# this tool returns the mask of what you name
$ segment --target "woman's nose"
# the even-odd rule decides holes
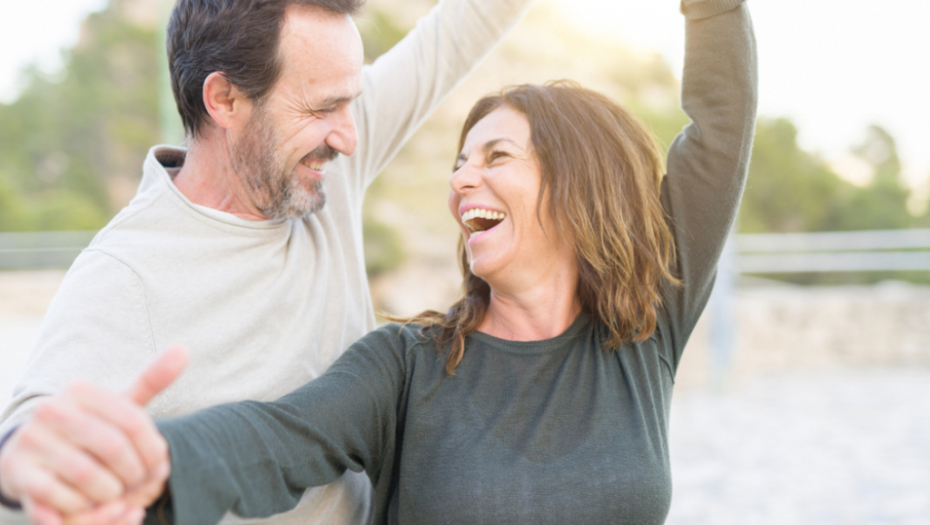
[[[457,193],[461,194],[469,190],[480,186],[481,182],[481,177],[480,170],[476,167],[471,165],[471,163],[466,162],[453,172],[450,182],[452,189]]]

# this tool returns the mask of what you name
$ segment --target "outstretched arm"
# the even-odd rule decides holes
[[[172,523],[205,525],[218,522],[227,511],[249,518],[270,516],[294,508],[306,488],[327,484],[340,476],[348,469],[367,473],[377,491],[390,483],[395,447],[398,408],[406,378],[405,351],[394,326],[376,330],[354,344],[320,377],[274,402],[262,403],[251,401],[221,405],[183,417],[160,421],[156,424],[169,443],[171,458],[170,501],[160,502],[152,514],[162,512]],[[380,512],[384,506],[376,493],[375,512]]]
[[[6,500],[21,503],[29,518],[40,525],[55,525],[65,522],[85,525],[139,522],[144,515],[143,509],[160,495],[170,470],[167,445],[143,408],[151,399],[175,380],[186,365],[188,354],[181,348],[173,348],[163,353],[147,368],[127,393],[115,393],[84,383],[76,383],[59,395],[51,396],[41,404],[30,419],[13,431],[0,453],[0,492]]]
[[[692,121],[674,141],[669,151],[668,172],[662,186],[662,202],[669,216],[678,256],[676,273],[685,285],[666,292],[666,313],[675,352],[671,365],[676,368],[685,343],[707,301],[712,288],[718,259],[735,218],[747,174],[756,116],[758,82],[755,40],[748,8],[743,0],[683,0],[682,10],[686,17],[686,51],[682,87],[682,107]]]

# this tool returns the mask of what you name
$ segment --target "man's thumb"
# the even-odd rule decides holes
[[[174,382],[187,365],[189,358],[187,350],[182,346],[175,346],[161,353],[146,369],[139,377],[129,391],[129,395],[135,403],[143,407],[149,403],[155,396]]]

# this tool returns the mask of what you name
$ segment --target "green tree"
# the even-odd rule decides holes
[[[884,128],[874,125],[869,127],[865,141],[853,148],[853,152],[871,166],[874,174],[871,183],[865,187],[855,189],[849,199],[846,212],[839,217],[834,229],[840,230],[891,229],[909,228],[915,226],[917,220],[907,211],[907,201],[911,193],[901,179],[901,166],[894,138]]]
[[[797,129],[788,119],[759,119],[747,185],[739,217],[739,230],[744,233],[775,232],[828,231],[907,228],[916,226],[918,220],[909,214],[906,205],[911,191],[902,183],[900,162],[893,137],[881,127],[871,126],[863,143],[853,148],[853,152],[872,167],[875,175],[867,186],[859,187],[841,178],[819,157],[803,150],[797,143]]]
[[[140,176],[140,166],[148,148],[157,141],[159,133],[157,118],[155,32],[148,28],[136,26],[121,16],[122,0],[114,0],[105,10],[91,15],[84,21],[81,39],[67,54],[63,70],[53,79],[33,68],[26,71],[27,86],[16,102],[0,106],[0,183],[5,199],[17,202],[6,210],[0,225],[6,231],[46,229],[91,229],[101,227],[131,196],[131,191],[118,191],[122,188],[134,188]]]
[[[854,190],[854,186],[834,173],[824,161],[800,148],[797,142],[798,130],[788,119],[763,119],[758,122],[748,178],[739,216],[739,232],[746,233],[808,231],[829,230],[843,212]]]

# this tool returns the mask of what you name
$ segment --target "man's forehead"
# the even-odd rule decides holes
[[[363,53],[360,37],[351,19],[345,15],[313,7],[290,5],[280,40],[279,57],[282,67],[275,91],[289,98],[297,97],[296,103],[314,109],[330,107],[357,97],[360,91]]]
[[[352,62],[364,60],[360,35],[353,21],[348,15],[334,12],[312,5],[290,4],[287,9],[281,33],[280,51],[293,59],[302,56],[313,55],[320,59],[319,54],[343,56]]]
[[[290,12],[286,18],[280,41],[279,54],[285,74],[291,69],[310,80],[355,76],[359,74],[364,60],[361,39],[351,19],[345,15],[319,9],[303,8]]]

